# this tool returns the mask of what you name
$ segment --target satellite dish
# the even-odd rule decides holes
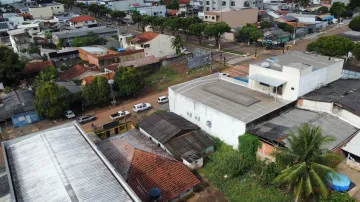
[[[261,67],[267,68],[271,65],[267,62],[262,62],[261,65]]]

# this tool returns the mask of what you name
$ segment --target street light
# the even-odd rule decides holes
[[[113,79],[109,79],[108,82],[108,83],[111,87],[111,92],[113,100],[111,102],[112,105],[115,105],[116,104],[116,100],[115,100],[113,88],[114,80]]]

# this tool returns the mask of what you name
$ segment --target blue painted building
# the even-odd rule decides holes
[[[14,127],[18,127],[28,125],[28,124],[37,122],[41,119],[40,118],[37,114],[35,110],[30,111],[21,113],[11,116],[13,124]]]

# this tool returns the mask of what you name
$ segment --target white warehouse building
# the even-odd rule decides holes
[[[252,128],[258,123],[268,119],[273,113],[277,114],[281,111],[286,109],[290,102],[280,99],[275,100],[273,97],[260,92],[254,91],[243,85],[242,82],[218,74],[214,74],[169,87],[169,103],[170,111],[175,113],[196,124],[203,130],[211,135],[219,138],[228,144],[237,147],[238,143],[238,136],[242,135],[247,131]]]
[[[341,78],[344,61],[343,59],[333,58],[294,51],[287,54],[269,58],[260,64],[250,64],[249,71],[249,88],[277,97],[290,101],[293,101],[302,96],[322,86],[337,80]]]

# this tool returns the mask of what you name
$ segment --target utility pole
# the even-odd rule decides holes
[[[210,50],[210,74],[212,74],[212,50]]]

